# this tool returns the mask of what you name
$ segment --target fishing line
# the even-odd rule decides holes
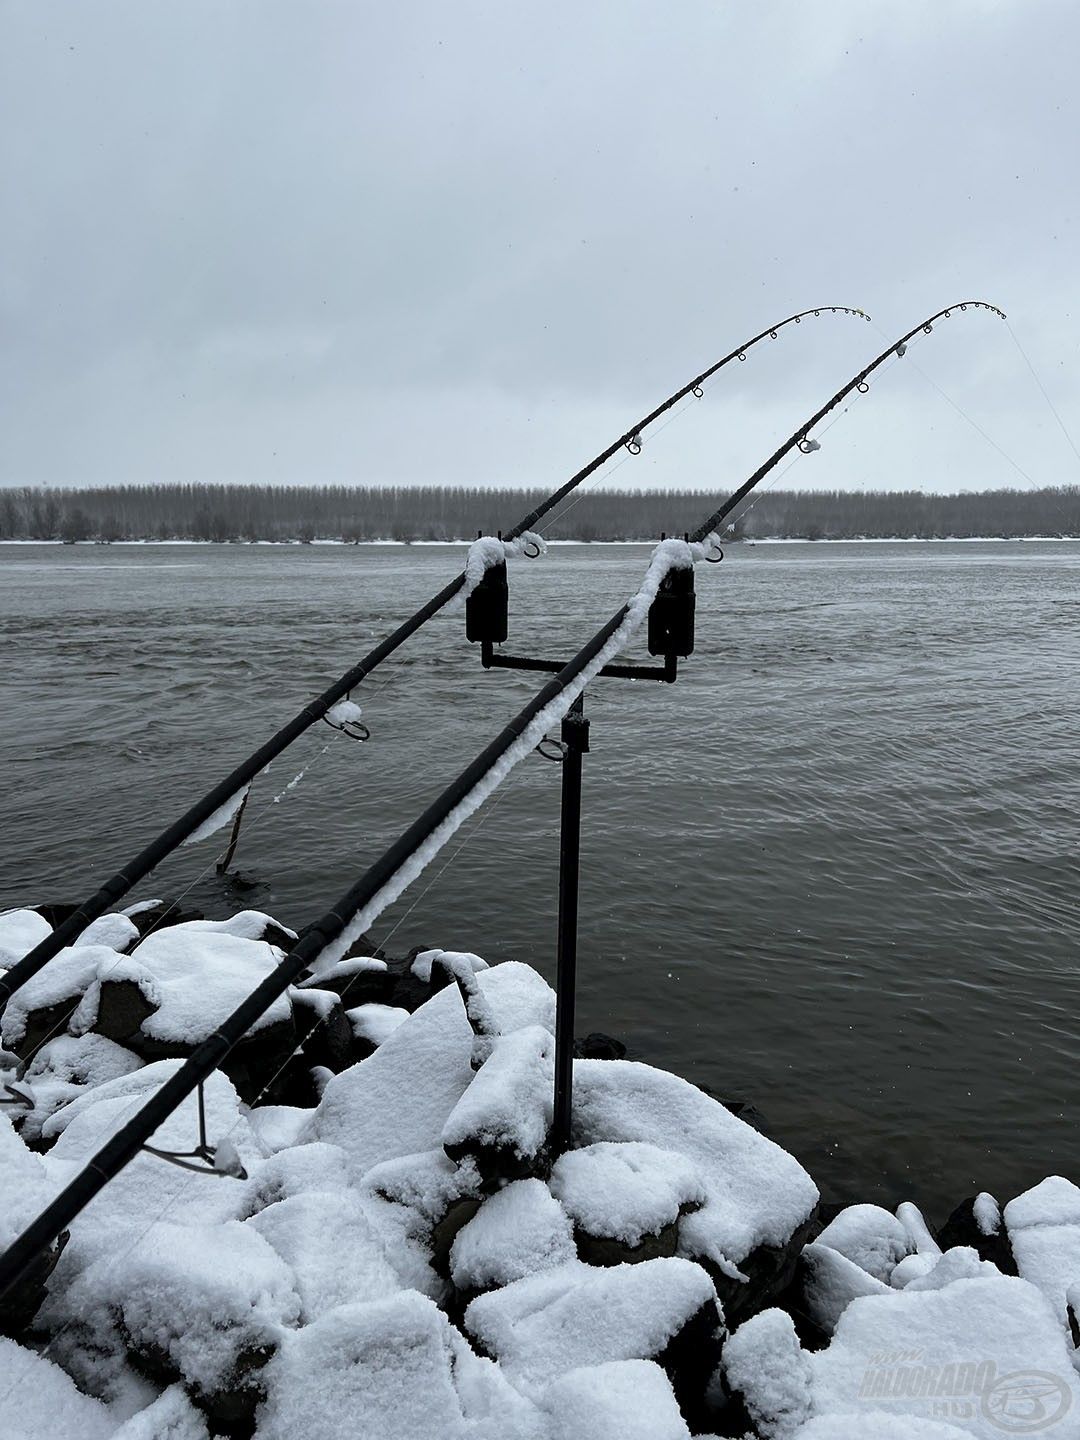
[[[1016,335],[1010,323],[1006,321],[1007,326],[1015,344],[1028,368],[1075,456],[1080,462],[1080,452],[1078,448],[1046,389],[1026,351]]]

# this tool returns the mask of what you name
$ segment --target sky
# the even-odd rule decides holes
[[[337,0],[0,0],[0,485],[190,482],[555,485],[707,364],[795,310],[836,303],[863,308],[874,321],[822,315],[759,346],[591,484],[731,490],[867,361],[927,315],[956,301],[981,298],[1008,311],[1008,324],[982,311],[955,312],[886,369],[775,483],[785,487],[967,489],[1079,482],[1080,404],[1080,268],[1077,263],[1080,11],[1074,0],[652,0],[547,0],[542,4]]]

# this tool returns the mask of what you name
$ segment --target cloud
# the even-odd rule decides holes
[[[1080,22],[1069,1],[910,0],[903,6],[692,0],[675,7],[620,0],[532,7],[421,3],[390,7],[255,0],[54,4],[2,6],[6,40],[0,68],[0,324],[0,483],[227,479],[555,482],[699,368],[757,329],[806,304],[862,304],[890,337],[948,301],[978,295],[1002,305],[1074,434],[1078,434],[1074,150],[1080,126],[1070,73]],[[694,415],[656,436],[632,474],[638,483],[694,484],[753,465],[885,340],[868,326],[823,318],[730,370]],[[1022,479],[911,367],[883,378],[813,460],[816,484],[921,482],[934,489]],[[1004,326],[967,314],[920,346],[918,362],[970,417],[1039,479],[1078,481],[1077,466]]]

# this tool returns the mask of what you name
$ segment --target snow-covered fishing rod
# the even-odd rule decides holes
[[[304,708],[98,889],[0,979],[0,1014],[13,994],[63,948],[76,942],[85,927],[112,908],[168,856],[238,798],[261,771],[326,714],[453,599],[467,582],[464,572],[435,595],[397,629]],[[638,454],[643,432],[687,395],[701,395],[703,383],[732,362],[744,360],[748,351],[766,339],[775,339],[783,328],[823,314],[841,314],[871,320],[863,311],[844,306],[821,306],[792,315],[754,335],[688,382],[635,424],[524,517],[505,536],[512,541],[528,533],[532,526],[623,447]]]
[[[641,589],[578,652],[319,921],[305,933],[279,963],[218,1028],[104,1146],[0,1256],[0,1297],[41,1262],[41,1257],[107,1183],[147,1145],[159,1125],[206,1080],[264,1011],[306,971],[332,965],[409,885],[548,729],[566,716],[586,686],[640,626],[671,568],[683,568],[697,558],[689,545],[668,541],[659,546]],[[958,307],[949,307],[908,332],[860,372],[827,403],[694,534],[705,540],[714,519],[723,517],[794,446],[805,440],[810,429],[890,355],[901,351],[909,339]],[[964,309],[974,306],[1001,312],[983,302],[964,302]]]

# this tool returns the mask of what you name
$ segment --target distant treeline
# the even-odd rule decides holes
[[[452,487],[389,488],[165,484],[90,489],[32,488],[0,490],[0,539],[84,541],[88,540],[311,541],[315,539],[429,541],[470,539],[510,524],[542,499],[541,491]],[[736,525],[736,534],[748,538],[784,537],[808,539],[1018,537],[1040,535],[1080,535],[1080,488],[1072,486],[943,495],[918,492],[766,492],[754,497]],[[707,492],[590,491],[587,485],[564,501],[540,526],[549,539],[648,540],[694,528],[723,497]]]

